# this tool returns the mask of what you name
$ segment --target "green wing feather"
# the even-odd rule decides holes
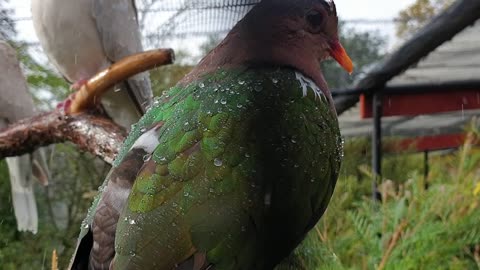
[[[159,122],[163,123],[159,131],[159,143],[152,155],[144,158],[146,162],[138,174],[127,203],[117,225],[115,269],[172,269],[194,254],[204,254],[209,264],[215,265],[215,269],[269,269],[294,248],[323,213],[333,192],[340,165],[341,155],[340,137],[336,116],[325,96],[316,94],[310,88],[305,97],[293,70],[287,69],[221,70],[185,87],[177,86],[155,101],[153,106],[133,129],[116,162],[117,166],[134,143],[145,130]]]

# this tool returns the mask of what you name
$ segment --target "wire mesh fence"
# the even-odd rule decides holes
[[[155,34],[162,39],[189,36],[203,36],[211,34],[219,34],[228,32],[254,5],[260,2],[260,0],[148,0],[143,2],[139,11],[141,24],[159,23]],[[155,18],[162,18],[162,22],[155,21]]]

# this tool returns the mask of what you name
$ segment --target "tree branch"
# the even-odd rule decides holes
[[[156,67],[171,64],[174,59],[174,54],[172,49],[157,49],[133,55],[125,58],[113,64],[108,68],[100,72],[89,80],[80,90],[75,93],[75,97],[70,107],[69,113],[74,114],[83,111],[94,104],[105,92],[119,82],[134,75]]]
[[[126,135],[126,131],[121,127],[106,118],[85,113],[81,113],[76,115],[65,115],[60,109],[52,112],[41,114],[41,115],[19,121],[1,132],[0,133],[0,158],[16,156],[35,151],[38,148],[52,144],[70,141],[79,147],[79,149],[89,152],[100,157],[108,163],[112,163]]]
[[[129,77],[152,68],[172,63],[174,58],[173,51],[169,49],[158,49],[137,54],[127,57],[101,72],[92,78],[77,92],[68,112],[57,110],[19,121],[5,129],[0,131],[0,159],[11,156],[16,156],[31,152],[38,148],[52,144],[69,141],[75,144],[80,149],[91,153],[111,164],[115,157],[126,136],[126,131],[121,127],[105,117],[86,112],[105,92],[117,83]]]

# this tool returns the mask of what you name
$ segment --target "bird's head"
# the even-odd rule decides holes
[[[318,0],[294,1],[289,4],[297,5],[299,9],[295,12],[291,9],[292,13],[291,20],[286,21],[287,26],[290,23],[293,30],[298,32],[299,36],[303,37],[304,43],[313,50],[319,62],[329,57],[333,58],[350,74],[353,70],[353,63],[341,44],[338,35],[338,18],[335,3],[333,1]],[[297,2],[296,4],[292,3]]]
[[[251,65],[267,65],[291,67],[300,71],[313,79],[322,90],[328,92],[327,86],[319,67],[320,62],[330,57],[334,58],[347,72],[351,73],[354,65],[339,41],[338,32],[338,20],[336,8],[333,0],[263,0],[252,9],[232,30],[222,42],[200,62],[200,69],[205,71],[220,67]]]
[[[276,62],[282,62],[295,66],[296,58],[303,61],[315,59],[320,62],[330,57],[334,58],[347,72],[351,73],[353,69],[352,62],[339,41],[338,32],[338,20],[336,7],[333,1],[321,0],[264,0],[251,11],[237,27],[242,36],[247,38],[256,50],[252,53],[254,58],[272,59]]]

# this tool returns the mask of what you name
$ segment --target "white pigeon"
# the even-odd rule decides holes
[[[32,0],[31,7],[33,21],[36,32],[44,51],[50,60],[67,80],[73,83],[76,88],[97,73],[117,61],[129,55],[143,51],[135,4],[133,0]],[[129,130],[131,125],[137,121],[149,106],[153,96],[148,73],[141,73],[116,86],[104,95],[101,102],[108,115],[117,123]]]
[[[28,154],[17,157],[6,158],[10,179],[14,211],[17,222],[17,227],[19,231],[30,231],[36,234],[38,227],[38,216],[33,187],[33,175],[44,185],[48,184],[49,174],[46,164],[46,159],[43,151],[39,150],[32,154]],[[21,69],[16,55],[16,51],[5,42],[0,40],[0,83],[0,129],[4,128],[8,125],[19,120],[35,115],[34,103],[32,98],[28,91],[26,81]]]

